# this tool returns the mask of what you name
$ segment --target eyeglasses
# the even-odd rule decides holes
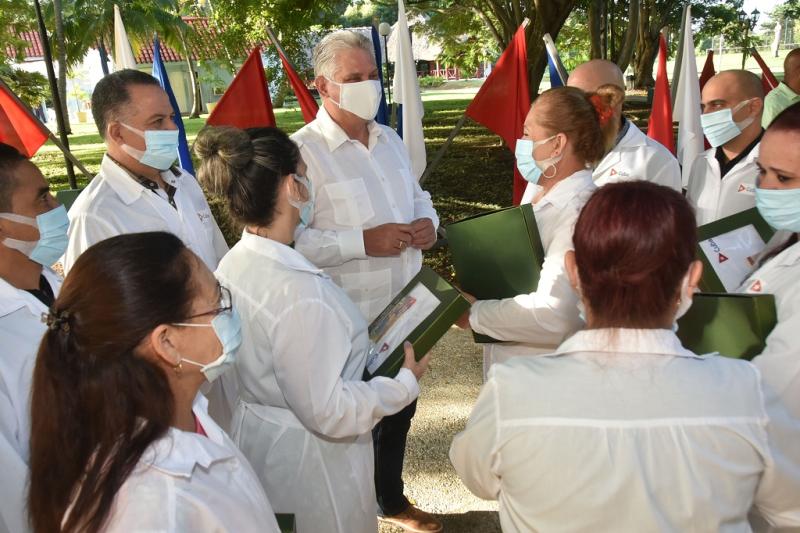
[[[218,288],[220,296],[219,307],[215,309],[200,313],[185,318],[185,320],[211,315],[216,316],[222,313],[229,312],[232,310],[232,300],[230,290],[218,283]]]

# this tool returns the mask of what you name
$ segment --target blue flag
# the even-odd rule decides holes
[[[179,131],[179,145],[178,149],[179,165],[183,170],[194,175],[193,165],[186,136],[184,125],[181,116],[180,110],[170,84],[166,69],[161,57],[159,38],[155,37],[153,45],[153,61],[152,74],[159,82],[161,86],[167,94],[174,113],[173,119],[177,126]]]
[[[552,57],[548,54],[547,58],[548,60],[548,67],[551,87],[560,87],[564,86],[564,84],[553,61]]]
[[[546,34],[542,37],[545,43],[548,63],[548,67],[551,87],[557,87],[566,86],[568,75],[566,71],[553,41],[549,34]]]
[[[379,80],[381,84],[381,102],[375,119],[378,123],[389,126],[389,115],[384,86],[382,63],[382,57],[380,41],[380,37],[374,25],[371,28],[371,32],[372,40],[375,52],[376,64],[378,67]]]

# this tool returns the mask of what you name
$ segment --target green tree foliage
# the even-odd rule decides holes
[[[18,97],[30,107],[34,107],[49,99],[49,87],[47,78],[37,72],[29,72],[21,69],[17,69],[7,64],[0,64],[0,77]]]
[[[35,23],[34,12],[30,4],[25,0],[0,0],[0,49],[4,51],[8,48],[14,49],[16,57],[20,60],[24,58],[25,49],[27,45],[25,41],[19,38],[19,33],[23,31],[30,30],[35,28]],[[0,63],[7,63],[10,59],[5,52],[0,59]]]

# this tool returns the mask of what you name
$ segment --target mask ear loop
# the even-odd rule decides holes
[[[554,178],[557,173],[557,169],[556,164],[558,163],[551,163],[542,173],[542,177],[547,178],[545,179],[550,179]],[[554,135],[554,139],[558,139],[558,134]],[[549,176],[548,171],[552,168],[552,172]],[[550,160],[554,157],[559,157],[557,156],[552,156],[551,154]]]

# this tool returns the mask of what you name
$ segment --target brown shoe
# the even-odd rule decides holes
[[[431,514],[419,509],[413,505],[409,505],[407,509],[398,514],[389,516],[378,516],[381,521],[403,528],[406,531],[414,533],[440,533],[443,529],[443,525]]]

